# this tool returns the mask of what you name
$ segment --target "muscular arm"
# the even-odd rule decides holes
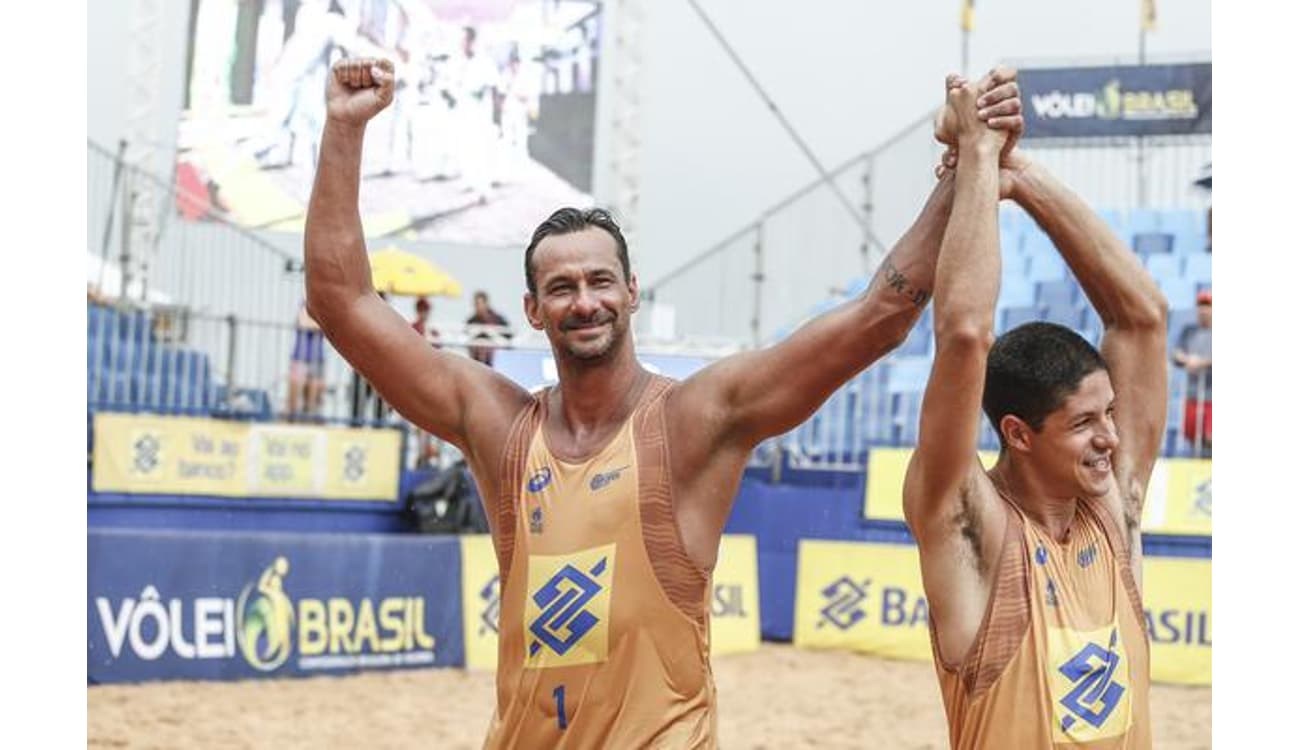
[[[527,402],[528,394],[502,376],[474,362],[430,347],[373,289],[358,208],[361,154],[365,120],[387,104],[382,90],[344,65],[343,76],[353,75],[348,90],[344,90],[337,71],[331,76],[330,113],[322,138],[318,168],[309,205],[305,233],[305,257],[308,309],[337,350],[403,415],[422,428],[457,445],[469,457],[480,482],[495,472],[500,446],[514,413]],[[386,95],[391,100],[391,77]]]
[[[703,569],[712,569],[719,539],[734,500],[739,477],[754,445],[765,437],[785,432],[805,419],[851,376],[899,345],[929,299],[938,247],[952,202],[952,178],[939,182],[913,226],[903,235],[881,265],[867,290],[858,298],[814,319],[782,342],[766,350],[733,355],[688,378],[670,394],[666,412],[679,529],[690,557]]]
[[[1140,525],[1147,484],[1160,448],[1166,417],[1168,380],[1166,354],[1167,301],[1135,255],[1083,200],[1039,165],[1030,163],[1018,172],[1010,197],[1021,205],[1048,234],[1069,266],[1103,322],[1105,329],[1100,349],[1106,361],[1116,396],[1115,420],[1119,441],[1112,460],[1119,496],[1113,509],[1129,532],[1135,555],[1140,553]]]
[[[711,412],[716,415],[718,438],[738,445],[747,451],[766,437],[786,432],[807,419],[840,385],[896,347],[904,340],[930,298],[939,243],[952,201],[952,179],[946,179],[935,187],[917,219],[884,259],[864,294],[810,321],[780,343],[766,349],[742,353],[718,362],[684,382],[674,394],[675,406],[688,416]]]
[[[969,650],[987,606],[992,570],[991,562],[1001,546],[1006,514],[992,492],[976,454],[987,357],[993,342],[993,320],[1001,273],[997,216],[999,152],[1004,142],[970,120],[974,97],[965,86],[950,88],[948,112],[959,134],[961,159],[956,168],[956,192],[952,214],[943,237],[935,281],[935,360],[923,399],[917,445],[909,464],[903,487],[904,516],[918,543],[923,581],[933,617],[941,657],[949,663],[960,662]]]

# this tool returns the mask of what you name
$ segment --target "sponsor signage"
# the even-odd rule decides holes
[[[1210,63],[1189,64],[1032,69],[1021,69],[1018,76],[1026,124],[1024,138],[1209,134],[1212,126],[1212,67]]]
[[[140,414],[96,413],[94,427],[95,433],[92,487],[95,492],[250,497],[291,497],[321,499],[397,501],[399,482],[400,433],[396,430],[262,424]]]
[[[89,532],[88,609],[88,675],[92,683],[174,679],[234,679],[338,673],[373,668],[462,665],[464,661],[460,599],[460,558],[455,540],[373,535],[256,534],[93,530]]]

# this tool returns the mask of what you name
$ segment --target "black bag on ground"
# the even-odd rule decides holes
[[[476,489],[465,463],[462,459],[432,478],[414,487],[408,494],[406,508],[417,532],[433,534],[488,533],[488,526]]]

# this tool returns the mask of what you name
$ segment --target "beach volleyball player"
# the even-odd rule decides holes
[[[775,346],[725,358],[680,383],[651,374],[638,363],[628,331],[639,300],[624,238],[609,214],[598,210],[559,209],[537,228],[524,255],[526,318],[550,340],[560,383],[533,395],[498,373],[468,358],[430,347],[373,291],[357,204],[364,125],[393,99],[392,67],[386,60],[356,59],[336,63],[328,84],[326,121],[305,232],[308,308],[335,347],[405,418],[463,450],[486,506],[502,581],[497,698],[486,747],[707,748],[716,746],[715,698],[708,653],[710,574],[743,468],[757,442],[801,424],[838,386],[902,342],[929,298],[938,249],[952,199],[952,179],[941,180],[913,225],[894,247],[864,294],[810,322]],[[998,102],[989,116],[990,126],[1020,127],[1019,105],[1013,81],[989,78],[985,87]]]
[[[942,172],[955,168],[955,198],[936,269],[934,322],[936,357],[923,399],[919,437],[904,483],[904,515],[918,543],[937,671],[953,748],[1150,748],[1148,643],[1140,594],[1142,508],[1166,419],[1166,303],[1139,261],[1079,197],[1006,143],[1007,134],[982,127],[972,85],[950,78],[948,105],[936,127],[940,139],[956,143],[956,159],[946,156]],[[1028,323],[993,339],[993,319],[1001,272],[997,225],[999,195],[1020,204],[1050,236],[1105,325],[1099,351],[1070,329],[1047,323]],[[986,472],[976,454],[981,406],[998,433],[1002,448],[995,465]]]

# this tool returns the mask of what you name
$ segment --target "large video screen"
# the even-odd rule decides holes
[[[324,94],[330,65],[345,57],[384,56],[396,64],[397,87],[393,103],[367,126],[359,206],[366,235],[373,240],[388,237],[502,246],[523,244],[536,222],[561,205],[590,204],[596,88],[602,7],[596,0],[191,0],[185,95],[178,136],[178,206],[188,220],[218,216],[249,228],[302,231],[326,112]]]

